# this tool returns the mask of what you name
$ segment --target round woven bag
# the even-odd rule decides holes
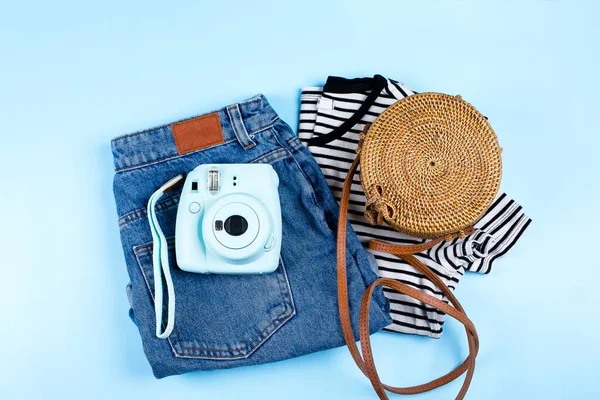
[[[364,138],[360,151],[360,178],[367,199],[365,217],[373,224],[379,224],[383,220],[394,229],[415,237],[424,238],[435,238],[456,234],[463,236],[463,232],[481,217],[491,204],[499,189],[501,177],[501,150],[496,135],[485,117],[470,104],[457,96],[438,93],[422,93],[407,97],[395,103],[383,112],[370,127]]]
[[[383,112],[372,125],[364,128],[355,158],[345,180],[340,201],[339,220],[346,221],[353,179],[359,165],[361,182],[366,198],[365,216],[374,225],[384,221],[393,228],[409,235],[431,240],[417,244],[392,244],[373,239],[369,243],[369,249],[398,256],[432,282],[448,300],[449,304],[406,283],[382,276],[368,286],[360,306],[359,330],[361,349],[359,353],[353,332],[347,286],[346,255],[346,224],[338,223],[337,250],[338,302],[343,334],[349,350],[361,371],[368,377],[380,399],[388,400],[387,392],[402,394],[414,394],[428,391],[452,381],[466,371],[466,377],[456,399],[463,400],[473,376],[479,341],[475,327],[458,300],[445,282],[414,255],[431,248],[442,241],[464,236],[474,231],[472,225],[487,211],[498,191],[501,177],[501,151],[495,134],[488,122],[474,107],[457,96],[435,93],[414,94],[395,103]],[[410,387],[393,387],[381,382],[374,363],[369,334],[369,318],[372,292],[378,287],[386,287],[452,316],[465,326],[470,353],[463,362],[450,373],[424,384]]]

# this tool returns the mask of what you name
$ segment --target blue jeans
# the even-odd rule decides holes
[[[130,281],[127,288],[131,306],[130,315],[140,332],[145,353],[157,378],[190,371],[226,368],[272,362],[344,345],[337,305],[336,252],[335,235],[338,207],[316,162],[285,122],[280,119],[263,96],[259,96],[217,111],[223,134],[223,143],[180,155],[174,140],[171,124],[119,137],[112,141],[115,168],[114,189],[123,248]],[[176,265],[173,243],[179,191],[168,192],[156,206],[158,221],[168,239],[172,274],[177,302],[174,330],[167,340],[155,337],[155,319],[153,301],[152,239],[147,218],[146,204],[152,193],[169,179],[205,163],[270,163],[280,177],[279,191],[282,209],[283,231],[280,265],[274,273],[260,275],[208,275],[183,272]],[[352,228],[348,224],[348,283],[353,325],[358,338],[358,309],[364,289],[377,278],[375,263],[361,245]],[[389,305],[379,289],[375,294],[370,317],[372,333],[390,324]]]

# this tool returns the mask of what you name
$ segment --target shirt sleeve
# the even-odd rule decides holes
[[[524,212],[521,206],[504,193],[498,195],[492,205],[485,214],[474,226],[474,233],[462,239],[456,239],[441,245],[449,262],[467,271],[486,274],[490,272],[495,260],[508,252],[518,240],[530,224],[531,220]]]

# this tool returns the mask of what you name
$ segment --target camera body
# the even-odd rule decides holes
[[[278,268],[281,247],[282,227],[281,210],[278,190],[279,178],[272,166],[268,164],[205,164],[197,167],[188,174],[183,187],[177,212],[175,241],[177,264],[182,270],[198,273],[244,274],[270,273]]]

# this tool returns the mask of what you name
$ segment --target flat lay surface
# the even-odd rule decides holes
[[[0,344],[0,391],[6,399],[200,398],[205,399],[373,399],[377,396],[344,346],[279,362],[228,369],[195,372],[156,380],[143,351],[139,332],[128,316],[129,305],[125,288],[129,280],[121,246],[113,188],[114,165],[110,142],[114,137],[209,112],[263,93],[277,114],[297,132],[302,87],[322,87],[329,75],[351,78],[380,75],[398,80],[420,92],[433,91],[460,95],[487,117],[503,148],[501,189],[522,206],[533,222],[512,249],[494,263],[490,274],[465,273],[455,292],[479,332],[480,348],[473,380],[466,399],[600,398],[597,382],[600,365],[600,348],[597,344],[600,259],[594,255],[600,197],[597,124],[600,59],[597,50],[599,5],[592,1],[426,2],[371,1],[235,2],[103,2],[95,5],[71,2],[0,4],[0,114],[2,141],[0,148],[2,274]],[[468,352],[462,325],[447,317],[440,339],[380,331],[371,337],[375,359],[383,382],[399,386],[417,385],[456,368]],[[458,381],[414,398],[453,399],[463,380]]]

